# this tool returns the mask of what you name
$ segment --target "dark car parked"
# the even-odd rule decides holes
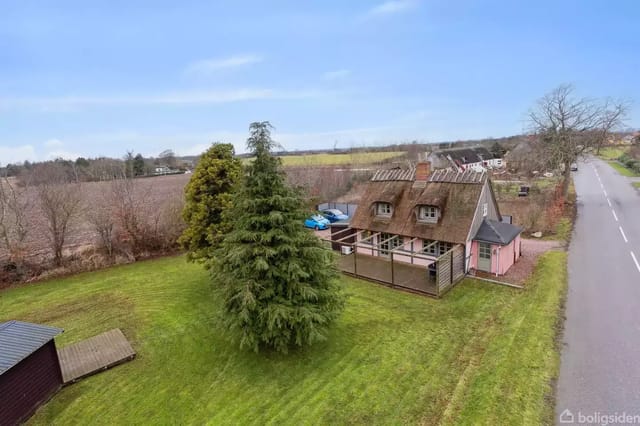
[[[348,219],[348,216],[343,213],[340,210],[336,209],[329,209],[321,211],[321,214],[332,223],[335,222]]]

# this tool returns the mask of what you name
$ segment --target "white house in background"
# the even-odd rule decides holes
[[[489,150],[483,147],[475,147],[471,148],[457,148],[435,151],[429,154],[427,159],[435,169],[450,169],[458,171],[473,170],[479,172],[485,171],[488,169],[502,168],[504,164],[503,159],[495,157]]]
[[[168,166],[164,165],[159,165],[161,166],[156,166],[154,169],[154,174],[157,175],[162,175],[172,173],[172,171]]]

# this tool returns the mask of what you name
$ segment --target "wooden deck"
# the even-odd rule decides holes
[[[137,355],[120,329],[114,329],[104,333],[57,350],[64,384],[74,382],[85,377],[107,369],[119,364],[131,360]]]
[[[393,273],[390,259],[382,256],[372,256],[359,253],[340,256],[338,263],[339,269],[344,272],[358,277],[382,283],[396,287],[433,296],[437,296],[437,286],[434,279],[430,278],[427,267],[423,266],[413,265],[405,262],[397,261],[393,261]]]

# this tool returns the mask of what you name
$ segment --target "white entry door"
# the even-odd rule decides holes
[[[479,242],[478,245],[478,259],[477,266],[478,270],[487,272],[491,272],[491,266],[492,262],[491,258],[492,254],[491,245],[492,244]]]

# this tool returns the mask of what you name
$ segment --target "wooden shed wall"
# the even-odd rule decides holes
[[[29,418],[41,404],[47,401],[62,385],[62,378],[54,341],[52,340],[0,376],[0,425],[15,425]]]

